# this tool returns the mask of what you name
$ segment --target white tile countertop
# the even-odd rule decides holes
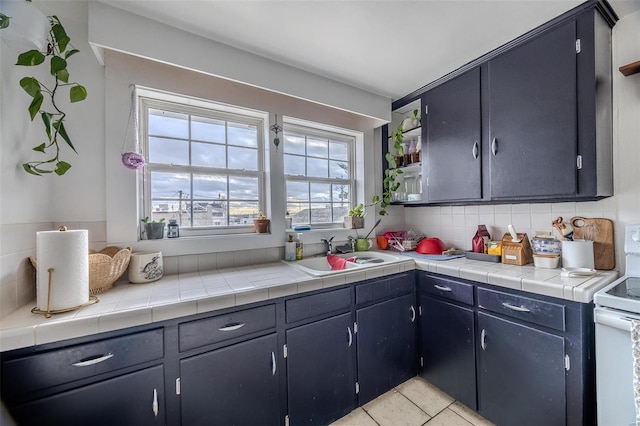
[[[591,302],[594,293],[616,279],[618,271],[599,271],[592,277],[570,278],[561,277],[561,270],[537,269],[533,265],[517,266],[471,260],[461,258],[444,261],[429,261],[401,256],[400,262],[321,277],[311,276],[283,262],[163,276],[161,280],[146,284],[116,283],[113,289],[98,296],[99,302],[68,313],[54,315],[50,318],[31,313],[35,301],[0,319],[0,350],[4,351],[48,343],[177,318],[351,283],[415,269],[422,270],[584,303]]]

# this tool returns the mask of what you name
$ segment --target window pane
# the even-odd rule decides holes
[[[181,138],[187,139],[189,137],[188,120],[188,115],[184,114],[158,110],[156,109],[149,109],[148,125],[149,129],[148,131],[150,135],[157,136],[161,136]]]
[[[227,177],[223,175],[193,175],[193,190],[194,192],[193,199],[227,199]]]
[[[343,218],[348,215],[349,207],[348,205],[340,206],[342,205],[333,205],[333,222],[343,222]]]
[[[339,179],[349,179],[349,171],[348,167],[349,167],[347,162],[329,160],[330,174],[330,178]]]
[[[285,154],[284,157],[284,172],[286,175],[297,176],[305,176],[305,159],[304,157]]]
[[[225,144],[225,122],[221,120],[193,116],[191,125],[192,127],[192,139],[196,140],[221,143]]]
[[[253,225],[253,219],[258,217],[259,211],[258,202],[229,202],[229,225]]]
[[[342,184],[332,184],[332,202],[337,203],[343,202],[346,206],[350,204],[350,185]]]
[[[311,203],[311,223],[332,223],[330,204],[323,204]]]
[[[296,135],[287,133],[283,135],[284,152],[292,154],[305,155],[305,140],[304,136]]]
[[[328,141],[325,139],[307,138],[307,155],[317,157],[328,158]]]
[[[188,157],[189,153],[188,151],[189,147],[187,141],[150,137],[149,140],[149,162],[163,164],[169,164],[188,165],[189,163]]]
[[[309,205],[305,203],[287,203],[287,209],[292,217],[292,224],[310,224],[309,217],[309,208],[308,210]]]
[[[180,193],[183,198],[190,195],[190,174],[184,173],[151,172],[151,199],[169,199],[180,200]]]
[[[228,220],[227,211],[227,201],[219,200],[215,200],[211,203],[212,209],[212,226],[228,226],[227,218]]]
[[[315,177],[328,178],[328,161],[323,159],[307,158],[307,176],[311,177]]]
[[[258,200],[258,178],[248,177],[241,177],[229,176],[229,199],[234,200]]]
[[[253,171],[258,170],[258,153],[256,149],[250,149],[234,147],[230,146],[228,149],[228,169],[245,170],[249,170]]]
[[[337,160],[341,160],[345,162],[348,161],[348,145],[346,142],[330,141],[329,144],[329,158]]]
[[[326,184],[310,183],[310,193],[311,201],[323,201],[330,202],[331,200],[330,188],[330,184]]]
[[[305,182],[286,181],[287,200],[288,202],[295,201],[309,201],[309,183]]]
[[[257,148],[258,144],[258,131],[256,126],[244,124],[232,123],[228,123],[228,144],[233,145],[249,147]]]
[[[226,168],[225,160],[226,158],[224,145],[194,142],[192,145],[192,165],[196,166],[200,166],[222,168]]]

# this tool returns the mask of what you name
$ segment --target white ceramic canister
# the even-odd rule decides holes
[[[146,283],[155,281],[159,279],[163,276],[163,265],[162,252],[138,252],[131,254],[128,277],[131,283]]]
[[[572,241],[562,241],[562,248],[561,252],[562,262],[562,267],[567,268],[581,268],[594,269],[594,258],[593,241],[589,240],[574,240]]]

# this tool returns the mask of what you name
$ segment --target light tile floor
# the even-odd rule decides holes
[[[492,426],[493,424],[437,388],[419,377],[415,377],[373,400],[333,423],[333,426],[487,426]]]

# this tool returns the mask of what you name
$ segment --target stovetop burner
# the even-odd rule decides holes
[[[607,292],[608,294],[619,297],[636,299],[640,300],[640,278],[636,277],[629,277]]]

